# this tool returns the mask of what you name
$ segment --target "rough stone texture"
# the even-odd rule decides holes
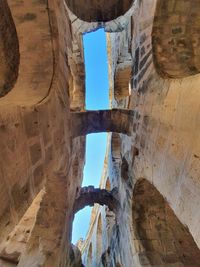
[[[121,109],[113,109],[111,110],[88,111],[82,112],[75,112],[71,113],[71,118],[72,118],[71,122],[72,136],[73,137],[84,135],[91,133],[106,132],[114,132],[123,133],[128,135],[132,135],[131,134],[133,122],[134,117],[138,117],[139,115],[133,111],[129,110]],[[118,120],[118,119],[120,115],[120,120]]]
[[[157,265],[164,266],[172,264],[182,266],[199,266],[200,258],[200,252],[194,240],[185,226],[183,226],[174,214],[168,204],[152,184],[151,184],[146,180],[139,180],[136,184],[134,189],[133,206],[133,227],[135,231],[136,240],[134,241],[137,248],[140,246],[144,249],[139,254],[139,260],[142,266],[146,266],[146,262],[150,265]]]
[[[15,83],[18,75],[19,59],[19,47],[18,40],[15,27],[9,7],[7,3],[7,1],[1,1],[0,6],[0,15],[1,19],[0,30],[0,81],[0,97],[3,96],[11,90]]]
[[[96,21],[103,22],[112,20],[122,15],[127,12],[133,3],[133,0],[117,1],[110,0],[109,2],[105,0],[99,0],[101,1],[93,0],[88,0],[86,4],[84,0],[65,0],[68,6],[74,14],[75,14],[81,19],[85,21],[90,21],[88,22]]]
[[[157,68],[157,71],[165,77],[170,77],[174,78],[190,76],[199,73],[200,71],[199,28],[200,24],[199,17],[200,9],[199,0],[189,1],[182,0],[176,1],[171,0],[165,1],[160,0],[157,4],[152,35],[153,35],[153,44],[155,64]]]
[[[82,267],[83,265],[82,266],[81,253],[79,249],[77,249],[79,248],[73,245],[71,245],[71,248],[69,256],[70,260],[69,265],[72,267]]]
[[[20,57],[19,73],[17,81],[10,93],[0,99],[0,175],[1,193],[0,202],[1,206],[0,215],[0,243],[6,253],[2,253],[0,266],[14,265],[7,261],[11,251],[14,256],[15,265],[18,260],[18,266],[65,266],[69,259],[72,216],[73,203],[76,193],[76,188],[80,186],[82,177],[82,169],[84,162],[84,150],[85,142],[84,137],[76,139],[75,143],[70,137],[70,86],[69,80],[70,76],[70,70],[66,56],[68,51],[72,51],[72,38],[69,19],[63,2],[57,1],[21,1],[9,0],[8,2],[16,29],[19,41]],[[26,231],[20,234],[17,242],[6,241],[9,235],[21,229],[21,220],[42,187],[44,192],[36,217],[31,226],[31,233],[20,248],[21,257],[19,253],[19,242],[26,238]],[[0,16],[0,26],[4,21],[4,17]],[[15,37],[13,34],[13,42]]]
[[[104,206],[95,205],[92,214],[90,227],[85,242],[79,243],[84,266],[132,267],[149,266],[186,267],[199,265],[200,231],[199,232],[200,214],[199,204],[200,200],[199,168],[200,152],[200,121],[199,114],[200,84],[198,47],[199,39],[199,1],[179,0],[174,1],[142,0],[132,2],[121,1],[108,13],[112,1],[101,2],[100,9],[90,5],[91,1],[84,1],[83,9],[80,4],[74,7],[79,10],[96,22],[84,22],[69,11],[66,2],[62,0],[36,1],[23,1],[9,0],[1,2],[0,34],[6,30],[6,37],[0,38],[0,56],[6,64],[0,64],[1,74],[1,84],[5,83],[5,69],[11,82],[10,92],[0,99],[0,266],[15,266],[22,267],[33,266],[48,267],[81,266],[80,255],[77,249],[70,246],[75,199],[81,187],[85,153],[85,134],[100,131],[116,131],[109,135],[107,154],[100,189],[110,191],[116,187],[118,192],[119,209],[114,213]],[[84,64],[82,41],[81,34],[103,26],[106,28],[108,39],[111,111],[85,111]],[[126,79],[122,81],[120,72],[125,69]],[[10,65],[15,55],[17,64]],[[41,199],[37,202],[37,195],[42,191]]]
[[[26,245],[31,234],[32,229],[35,223],[37,213],[39,209],[42,198],[44,194],[44,193],[43,189],[35,198],[31,205],[26,212],[18,224],[8,236],[5,241],[5,242],[1,243],[0,259],[4,260],[6,262],[12,262],[16,264],[17,265],[19,261],[21,255],[24,251],[26,247]]]
[[[118,207],[117,193],[115,188],[110,192],[105,189],[94,188],[93,186],[87,186],[89,187],[85,187],[81,188],[77,195],[74,206],[74,213],[75,213],[82,209],[86,206],[94,206],[95,203],[98,203],[100,205],[106,205],[112,211],[116,211]]]
[[[135,134],[128,136],[114,133],[110,137],[108,147],[108,153],[107,172],[101,182],[102,186],[106,186],[106,181],[109,177],[111,191],[114,186],[118,188],[121,208],[112,220],[107,223],[109,216],[105,208],[96,207],[96,217],[92,220],[86,240],[82,247],[83,259],[84,264],[90,257],[91,266],[123,266],[127,267],[142,266],[171,266],[176,267],[185,266],[198,266],[199,260],[200,237],[198,228],[200,220],[199,205],[199,157],[200,151],[199,142],[200,138],[199,131],[199,85],[200,79],[199,75],[185,69],[186,63],[181,66],[177,60],[180,55],[173,52],[173,58],[171,47],[167,41],[172,38],[171,28],[176,10],[172,9],[169,13],[167,8],[162,7],[162,15],[158,14],[159,6],[179,5],[179,9],[188,7],[186,14],[197,23],[197,18],[199,2],[183,1],[150,1],[138,1],[135,12],[127,27],[120,33],[114,33],[108,34],[108,43],[111,91],[110,95],[112,108],[124,108],[137,111],[140,116],[134,121],[133,126]],[[133,59],[131,79],[131,95],[121,101],[115,101],[115,74],[120,53],[119,47],[123,48],[130,47],[130,53]],[[96,250],[97,242],[97,229],[99,214],[102,218],[102,256],[100,261]],[[180,19],[178,23],[182,28],[188,27],[187,42],[193,38],[189,33],[197,31],[194,23],[188,24],[187,20]],[[154,40],[157,26],[161,26],[158,37],[162,39],[160,53],[158,56],[158,45]],[[190,58],[187,65],[188,69],[194,60],[198,66],[198,58]],[[138,185],[142,178],[146,186],[140,191]],[[159,56],[167,54],[162,65]],[[181,79],[163,79],[163,76],[177,78]],[[192,56],[195,49],[188,47]],[[189,14],[194,12],[196,14],[193,19]],[[92,245],[92,257],[89,252]],[[175,67],[179,68],[176,73]],[[130,36],[124,39],[125,35]]]

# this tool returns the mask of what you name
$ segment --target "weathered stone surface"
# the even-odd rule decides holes
[[[139,251],[139,258],[141,265],[145,258],[150,265],[158,265],[173,264],[187,266],[199,266],[200,258],[200,251],[186,227],[181,224],[167,203],[154,186],[145,180],[139,180],[136,184],[134,189],[133,206],[133,227],[135,232],[137,247],[142,246],[145,251]]]
[[[19,45],[16,31],[11,12],[7,3],[7,1],[1,1],[0,6],[0,17],[1,15],[0,34],[1,38],[0,45],[0,97],[4,96],[6,94],[11,90],[15,83],[18,76],[19,60]]]
[[[68,6],[75,15],[85,21],[90,21],[88,22],[96,21],[100,21],[98,22],[105,21],[109,21],[114,19],[122,15],[127,12],[133,3],[133,0],[117,1],[118,2],[111,0],[109,2],[104,0],[97,1],[95,0],[89,0],[86,5],[85,0],[65,0]]]
[[[190,1],[182,0],[176,1],[170,0],[166,1],[158,1],[154,20],[153,35],[154,61],[157,70],[163,77],[177,78],[184,77],[196,74],[200,72],[200,62],[199,37],[198,39],[200,22],[198,17],[200,12],[200,3],[198,0]]]
[[[193,62],[198,65],[198,50],[195,52],[197,58],[193,57],[195,42],[189,43],[193,39],[192,34],[198,29],[193,25],[199,22],[197,18],[199,1],[157,1],[138,1],[138,5],[132,20],[125,30],[120,33],[112,33],[108,35],[110,78],[110,100],[113,108],[137,109],[140,116],[133,121],[135,135],[128,136],[117,134],[111,135],[109,143],[107,169],[101,183],[105,188],[108,177],[110,182],[110,188],[118,187],[121,208],[112,220],[105,207],[94,207],[90,228],[82,249],[84,263],[91,259],[91,266],[117,266],[117,264],[130,267],[149,266],[198,266],[199,251],[200,243],[198,227],[200,218],[199,207],[199,143],[200,138],[199,131],[199,83],[200,79],[199,74],[192,76],[193,70],[189,69]],[[118,59],[128,46],[133,60],[131,79],[131,95],[123,100],[115,100],[115,75]],[[189,58],[179,64],[179,56],[184,54],[184,48],[176,48],[176,43],[168,43],[172,36],[185,37],[178,26],[187,29],[187,46]],[[97,228],[100,215],[103,223],[102,231],[103,235],[102,248],[102,262],[98,261],[99,257],[95,248],[98,244],[97,237]],[[143,178],[150,187],[139,189],[138,183]],[[158,16],[158,6],[163,6]],[[169,30],[170,25],[174,25],[173,32]],[[162,42],[156,44],[155,36]],[[171,76],[175,79],[162,79]],[[158,30],[158,24],[163,26]],[[91,257],[90,246],[93,252]],[[179,17],[174,16],[179,12]],[[169,5],[169,10],[165,7]],[[183,10],[188,8],[188,12]],[[194,21],[190,25],[189,21]]]
[[[75,112],[71,113],[71,115],[72,121],[71,119],[72,137],[74,137],[84,135],[91,133],[106,132],[116,132],[125,134],[130,135],[133,127],[133,120],[135,115],[136,117],[136,113],[137,112],[128,110],[122,109],[114,109],[110,110],[89,111],[81,112]]]
[[[33,202],[24,215],[17,226],[12,231],[1,244],[0,249],[0,258],[2,262],[2,264],[11,263],[17,265],[19,262],[20,257],[26,248],[26,246],[32,230],[34,226],[38,210],[39,210],[41,200],[43,196],[44,192],[43,189],[35,198]]]
[[[198,266],[200,241],[199,223],[200,219],[200,185],[199,181],[200,135],[199,101],[200,97],[199,54],[199,0],[161,1],[157,0],[139,1],[98,1],[72,1],[57,0],[41,1],[24,1],[9,0],[0,2],[0,89],[0,94],[5,94],[0,99],[0,243],[1,250],[0,266],[16,266],[21,267],[34,266],[51,267],[81,265],[79,252],[74,248],[73,253],[75,261],[70,261],[71,245],[71,233],[76,197],[81,187],[85,154],[85,134],[104,131],[110,132],[106,159],[100,190],[108,190],[89,193],[80,200],[82,204],[98,202],[109,205],[110,193],[114,187],[118,189],[117,201],[120,207],[113,212],[106,206],[94,205],[91,222],[86,240],[80,247],[84,265],[93,267],[112,266],[136,267],[145,266]],[[85,81],[82,34],[104,26],[107,32],[108,48],[111,110],[101,111],[85,111]],[[33,208],[38,194],[42,189],[44,193],[36,209]],[[9,87],[4,87],[8,77]],[[142,180],[146,186],[139,186]]]
[[[73,267],[85,267],[82,265],[81,254],[81,253],[79,249],[77,249],[79,248],[73,245],[71,245],[71,250],[69,255],[70,261],[70,266]]]
[[[76,197],[74,208],[74,213],[78,212],[79,210],[84,208],[86,206],[94,206],[95,203],[101,205],[106,205],[112,211],[116,211],[119,207],[120,209],[119,204],[117,199],[117,195],[116,188],[109,192],[105,189],[101,189],[95,188],[92,186],[87,186],[89,187],[85,187],[81,188],[79,192]]]
[[[65,264],[68,259],[70,244],[70,225],[72,221],[72,209],[77,187],[81,185],[81,172],[84,160],[84,138],[77,138],[76,145],[70,138],[70,127],[69,70],[66,60],[66,52],[71,49],[72,39],[68,17],[63,4],[58,1],[44,1],[15,1],[9,0],[8,2],[16,28],[19,42],[20,56],[19,74],[16,84],[8,94],[0,99],[0,179],[0,183],[2,187],[0,201],[1,206],[0,215],[0,244],[3,248],[2,253],[3,258],[11,259],[12,251],[20,251],[20,257],[14,260],[19,262],[17,266],[58,266],[61,262]],[[20,241],[5,242],[7,236],[17,229],[21,229],[21,220],[31,204],[36,198],[37,194],[43,187],[45,192],[42,198],[35,221],[31,223],[31,234],[21,231],[19,240],[29,236],[20,248]],[[1,259],[0,264],[4,266],[13,265]],[[1,15],[0,22],[1,27],[5,18]],[[73,188],[69,177],[73,178]],[[78,153],[79,161],[78,166],[76,159]],[[72,155],[70,160],[68,154]],[[13,33],[13,41],[15,37]]]

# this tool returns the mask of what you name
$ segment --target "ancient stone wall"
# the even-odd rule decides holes
[[[200,11],[199,1],[190,1],[180,0],[178,1],[158,1],[155,16],[152,37],[153,35],[153,45],[155,61],[155,65],[160,75],[167,77],[178,78],[185,77],[199,73],[199,59],[200,55],[199,48],[199,18],[198,18]]]
[[[0,66],[0,96],[3,96],[12,89],[13,86],[16,81],[18,75],[19,59],[19,46],[15,25],[13,21],[12,15],[10,11],[9,7],[6,1],[2,2],[1,2],[0,6],[1,18],[0,33],[1,37],[0,52],[0,57],[1,61]]]
[[[100,188],[112,189],[117,187],[119,206],[114,213],[106,207],[101,208],[95,206],[87,239],[82,245],[83,261],[88,266],[173,266],[199,266],[200,233],[199,228],[200,217],[199,204],[200,187],[199,183],[200,135],[199,101],[200,97],[199,52],[199,0],[162,1],[156,0],[118,1],[113,10],[113,1],[100,1],[98,6],[96,1],[79,2],[51,0],[47,1],[24,1],[8,0],[1,3],[0,30],[0,56],[1,60],[0,103],[0,205],[0,266],[17,266],[21,267],[34,266],[72,266],[81,265],[79,251],[70,245],[74,203],[81,186],[85,152],[85,134],[97,131],[113,131],[118,132],[109,135],[106,164]],[[108,110],[102,117],[97,111],[85,112],[84,64],[81,34],[103,26],[109,32],[108,41],[111,92],[110,99],[113,108],[119,116],[111,116],[113,112]],[[134,113],[133,118],[129,121],[120,108],[126,109],[126,115]],[[88,114],[97,116],[97,125],[94,125]],[[76,123],[73,116],[78,114],[80,120]],[[129,136],[125,131],[128,122]],[[7,76],[11,84],[7,86]],[[87,4],[91,7],[89,13]]]
[[[74,1],[70,0],[66,0],[67,5],[75,15],[84,21],[95,22],[97,21],[102,22],[110,21],[118,17],[123,15],[129,10],[133,3],[133,0],[117,1],[117,2],[112,0],[108,2],[104,0],[97,1],[95,0],[90,0],[85,3],[85,1],[84,0]]]
[[[198,266],[200,241],[198,228],[200,217],[198,210],[199,197],[199,156],[200,152],[199,141],[199,75],[191,76],[195,73],[191,70],[190,66],[194,60],[195,42],[192,42],[192,46],[173,50],[173,60],[168,53],[172,46],[176,48],[177,40],[187,38],[187,42],[192,39],[191,34],[197,29],[195,25],[199,22],[195,17],[198,13],[198,8],[194,11],[193,7],[199,5],[199,1],[192,3],[188,1],[157,1],[139,1],[131,21],[132,28],[131,33],[131,48],[130,52],[133,59],[131,81],[131,95],[127,101],[119,102],[113,100],[115,93],[111,93],[112,107],[117,108],[126,105],[128,109],[137,111],[139,115],[136,120],[133,133],[131,137],[120,134],[116,134],[110,139],[108,161],[108,175],[110,182],[110,188],[117,187],[119,191],[119,200],[122,207],[116,215],[116,221],[110,223],[112,233],[103,252],[101,261],[97,266],[151,266],[155,265],[164,266]],[[116,50],[116,39],[123,40],[124,32],[116,34],[115,38],[109,36],[108,41],[111,53]],[[173,32],[175,27],[183,29],[188,28],[187,35]],[[114,77],[116,65],[110,62],[112,68],[110,80],[114,83]],[[187,15],[193,13],[192,23],[188,25]],[[93,235],[97,235],[94,230],[94,234],[90,233],[93,246],[96,245]],[[106,213],[101,209],[103,221],[107,217]],[[154,199],[149,196],[150,192],[160,199]],[[176,64],[174,60],[179,60],[182,56],[184,60]],[[98,257],[94,252],[93,257],[94,262]],[[170,76],[177,79],[169,79],[168,71],[170,71]],[[141,181],[145,181],[142,186],[138,187]],[[140,221],[148,223],[144,226]],[[194,63],[198,65],[197,57]],[[187,7],[187,14],[183,12]],[[174,21],[176,15],[178,22]],[[184,9],[178,11],[178,7]],[[158,202],[162,206],[156,206]],[[173,39],[174,43],[168,42]],[[185,54],[189,55],[187,60]],[[186,64],[190,71],[186,69]],[[139,198],[143,198],[140,203]],[[192,260],[189,255],[193,255]],[[86,248],[84,256],[87,252]]]
[[[68,61],[67,52],[72,50],[72,36],[69,19],[63,3],[59,1],[15,1],[9,0],[8,3],[15,26],[19,42],[20,61],[17,81],[9,93],[0,99],[0,134],[1,138],[0,145],[0,181],[1,186],[0,237],[0,266],[10,265],[15,266],[52,266],[65,265],[68,260],[71,230],[73,201],[77,188],[81,184],[85,150],[84,148],[85,140],[83,136],[75,141],[71,139],[70,128],[70,93],[70,74],[71,70]],[[41,189],[45,191],[36,209],[33,201]],[[24,225],[23,220],[30,220],[30,225]],[[4,16],[0,17],[0,24],[4,23]],[[16,42],[14,33],[12,42]],[[17,234],[13,240],[13,233]],[[11,29],[7,28],[8,34]],[[11,55],[6,56],[12,59]],[[14,26],[10,22],[10,27]]]

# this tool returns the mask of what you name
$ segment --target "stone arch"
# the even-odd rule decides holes
[[[96,203],[100,205],[106,205],[111,211],[115,211],[118,209],[119,205],[117,198],[117,191],[115,187],[111,192],[110,190],[110,192],[105,189],[94,188],[94,186],[90,186],[86,187],[82,187],[78,193],[74,204],[74,213],[75,213],[87,206],[92,206]]]
[[[152,265],[166,266],[168,264],[174,264],[182,266],[189,266],[198,267],[200,260],[200,252],[193,238],[188,230],[178,219],[164,198],[151,183],[144,179],[140,179],[135,185],[133,199],[133,217],[134,241],[137,248],[139,248],[138,254],[141,266]]]
[[[88,251],[87,261],[87,265],[88,267],[92,267],[92,256],[93,252],[92,243],[90,243]]]
[[[133,3],[133,0],[109,0],[111,1],[103,0],[98,1],[96,0],[65,0],[70,10],[79,18],[84,21],[91,22],[103,22],[110,21],[117,18],[118,17],[125,14],[131,7]]]
[[[13,1],[6,1],[1,1],[0,8],[0,15],[1,19],[0,28],[1,41],[0,46],[0,62],[3,62],[4,69],[0,65],[0,96],[4,95],[9,91],[11,92],[0,100],[0,105],[9,104],[7,103],[29,106],[37,103],[46,98],[49,94],[54,76],[55,66],[54,58],[58,59],[52,43],[52,24],[54,24],[53,30],[57,31],[57,26],[53,17],[49,18],[49,11],[46,1],[38,1],[29,3],[22,1],[16,5]],[[19,62],[19,54],[20,56],[20,65]],[[38,31],[38,27],[40,27],[40,31]]]
[[[121,133],[129,135],[131,135],[132,128],[134,117],[137,112],[133,110],[123,109],[113,109],[109,110],[103,110],[76,112],[71,112],[71,121],[72,137],[83,136],[91,133],[108,132],[112,132]]]
[[[96,251],[97,258],[96,256],[97,262],[97,266],[100,262],[102,253],[103,253],[103,243],[102,245],[103,237],[103,233],[102,218],[101,214],[100,212],[98,219],[97,226],[96,245],[97,253]]]
[[[199,22],[200,10],[200,0],[188,1],[181,0],[177,1],[169,0],[164,1],[160,0],[157,3],[152,35],[154,61],[157,72],[164,77],[173,78],[180,78],[196,74],[200,72],[200,52],[199,48],[200,44],[199,34],[200,20]]]
[[[0,4],[0,60],[0,97],[1,97],[8,93],[13,87],[16,81],[18,76],[19,60],[20,56],[19,55],[19,46],[17,34],[15,26],[7,1],[1,1]]]

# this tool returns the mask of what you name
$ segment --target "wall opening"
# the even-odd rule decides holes
[[[102,218],[100,213],[99,216],[97,226],[97,232],[96,236],[97,240],[96,244],[97,248],[96,246],[97,250],[97,266],[99,266],[101,260],[101,256],[103,252],[103,248],[102,243],[103,239],[101,238],[103,238],[102,225]]]
[[[153,185],[146,180],[142,179],[135,184],[133,199],[133,218],[134,240],[137,244],[139,260],[140,260],[141,266],[151,265],[162,266],[174,265],[172,266],[189,266],[198,267],[200,260],[200,252],[192,236],[188,230],[178,219],[164,198]]]
[[[19,55],[19,47],[17,33],[15,27],[15,26],[7,1],[1,1],[0,4],[0,60],[0,97],[2,97],[8,93],[13,87],[16,81],[18,76],[19,60],[20,56]]]
[[[119,101],[122,100],[127,97],[130,96],[131,92],[130,84],[132,69],[132,58],[130,53],[126,53],[126,55],[122,55],[118,60],[115,72],[114,85],[114,96],[115,100]]]
[[[200,72],[200,52],[199,48],[200,44],[199,34],[200,20],[199,22],[200,10],[200,6],[199,1],[187,1],[181,0],[177,1],[169,0],[158,0],[154,21],[152,36],[154,61],[157,72],[164,77],[169,78],[180,78],[196,74]]]
[[[94,110],[103,109],[108,109],[109,105],[108,76],[107,51],[106,44],[106,36],[104,31],[105,30],[101,29],[97,31],[83,35],[84,52],[86,75],[86,109]],[[87,186],[91,185],[98,189],[99,186],[102,172],[106,150],[107,137],[107,133],[93,134],[87,135],[86,140],[86,161],[84,170],[83,181],[82,186]],[[76,243],[81,236],[84,240],[86,238],[86,234],[89,227],[90,220],[91,208],[87,206],[86,208],[78,212],[75,216],[73,225],[72,242]],[[88,250],[87,263],[89,267],[91,263],[89,260],[91,258],[89,254],[91,249]]]
[[[108,0],[110,1],[104,0],[87,0],[89,1],[81,0],[65,0],[70,10],[80,19],[84,21],[91,22],[105,22],[110,21],[119,17],[120,16],[124,15],[131,7],[134,1],[132,0]]]

